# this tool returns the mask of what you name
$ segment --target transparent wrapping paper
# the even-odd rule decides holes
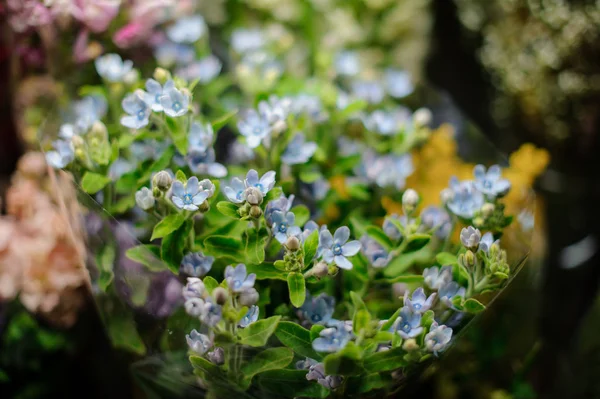
[[[278,357],[262,359],[263,363],[253,364],[268,350],[285,349],[276,326],[264,345],[247,345],[230,341],[230,336],[217,336],[213,344],[224,348],[227,360],[225,366],[217,366],[199,355],[190,363],[186,334],[195,329],[201,333],[208,333],[208,329],[198,319],[185,314],[182,290],[186,283],[185,275],[162,260],[155,247],[148,247],[151,231],[137,228],[135,223],[154,216],[134,208],[115,217],[105,210],[107,190],[91,196],[78,186],[81,203],[85,211],[80,220],[86,232],[88,270],[95,303],[114,347],[134,354],[131,371],[135,381],[150,394],[173,397],[207,397],[220,398],[229,395],[248,398],[315,397],[365,397],[394,395],[407,385],[418,384],[420,375],[435,361],[435,357],[427,357],[406,369],[387,366],[380,372],[371,362],[398,362],[398,366],[405,364],[402,356],[368,360],[362,358],[360,371],[350,372],[344,378],[344,391],[330,390],[306,378],[307,370],[295,369],[294,364],[305,359],[306,350],[286,350],[285,355],[290,357],[280,369],[272,369],[263,364],[278,361]],[[485,305],[489,307],[525,263],[531,243],[531,225],[524,226],[515,218],[502,235],[502,248],[507,250],[511,275],[501,289],[477,297]],[[476,163],[506,163],[482,136],[470,136],[459,139],[461,158]],[[452,342],[458,340],[478,316],[455,311],[446,322],[454,331]],[[263,288],[270,287],[271,299],[285,287],[284,282],[259,276],[256,284]],[[223,215],[214,220],[197,215],[195,223],[204,226],[196,228],[195,239],[203,236],[202,227],[209,230],[222,223]],[[41,142],[44,149],[59,129],[50,118],[42,129]],[[533,192],[520,193],[519,211],[533,215]],[[233,263],[226,259],[217,259],[209,275],[221,280],[225,266]],[[258,304],[273,316],[277,303],[272,304],[267,297]],[[342,279],[337,278],[332,290],[338,292],[344,289]],[[409,281],[398,292],[416,288],[416,284]],[[401,303],[392,297],[381,307],[390,309],[392,303]],[[278,320],[299,323],[298,319],[290,318],[292,312]],[[210,201],[212,212],[216,212],[217,194]],[[413,267],[419,274],[426,265],[417,262]],[[119,196],[113,192],[109,203],[118,204]],[[338,366],[342,369],[349,366],[341,359]],[[177,240],[185,240],[189,237],[178,237],[171,245],[177,245]],[[75,176],[75,181],[81,181],[80,176]],[[317,337],[311,332],[310,339]]]

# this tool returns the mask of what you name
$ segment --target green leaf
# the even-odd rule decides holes
[[[318,324],[314,324],[316,325],[311,326],[310,332],[310,336],[311,342],[313,341],[320,336],[320,332],[324,329],[325,329],[325,326]]]
[[[113,271],[115,259],[115,250],[114,246],[106,245],[97,256],[97,264],[99,272],[98,281],[98,286],[103,292],[107,291],[114,278],[114,273]]]
[[[428,244],[431,240],[431,236],[426,234],[421,234],[415,233],[417,234],[411,234],[408,238],[408,243],[403,253],[408,253],[420,250],[422,248]]]
[[[240,369],[243,376],[242,386],[246,388],[250,385],[252,378],[256,375],[267,371],[285,368],[294,359],[293,351],[288,348],[278,347],[280,348],[269,348],[257,354]]]
[[[435,258],[438,264],[442,265],[442,266],[446,265],[450,265],[458,263],[458,260],[457,256],[451,253],[446,252],[442,252],[442,253],[437,254]]]
[[[396,320],[398,318],[401,311],[401,309],[397,309],[392,316],[381,326],[380,331],[389,331],[389,330],[392,326]]]
[[[251,229],[244,233],[245,248],[247,264],[262,264],[265,259],[265,243],[268,238],[268,234],[265,228],[258,231],[254,230],[256,229]]]
[[[264,202],[267,203],[273,200],[279,199],[282,195],[283,194],[283,190],[279,187],[274,187],[268,192],[264,199]]]
[[[364,309],[359,309],[355,314],[353,318],[353,329],[356,334],[360,333],[361,330],[365,330],[370,327],[371,317],[370,313]]]
[[[317,230],[311,233],[306,239],[303,246],[304,252],[304,265],[307,266],[312,262],[316,254],[318,248],[319,240],[319,231]]]
[[[238,112],[237,108],[236,110],[231,111],[212,122],[211,123],[214,132],[217,132],[229,122]]]
[[[257,376],[258,384],[260,389],[277,396],[274,397],[296,398],[298,397],[307,398],[325,398],[329,396],[329,390],[320,385],[306,379],[307,370],[301,370],[282,369],[266,371]]]
[[[207,380],[219,381],[226,380],[223,371],[216,365],[212,363],[206,359],[200,356],[192,355],[189,359],[192,366],[195,370],[201,371],[204,375],[204,377],[211,377]]]
[[[318,170],[304,170],[300,172],[299,177],[302,182],[309,184],[313,183],[323,176],[322,175]]]
[[[218,284],[217,280],[210,276],[206,276],[205,278],[204,276],[203,282],[206,289],[209,294],[212,294],[212,291],[219,286],[219,282]]]
[[[245,258],[244,247],[240,240],[226,236],[215,236],[217,235],[208,237],[204,241],[204,246],[206,251],[212,255],[225,257],[235,259],[233,260],[238,261]]]
[[[416,283],[422,283],[424,279],[422,275],[402,275],[397,277],[385,280],[386,282],[391,284],[394,283],[405,283],[409,284]]]
[[[344,120],[356,113],[361,111],[365,109],[368,105],[367,101],[366,101],[362,99],[357,99],[359,100],[354,101],[341,111],[338,114],[339,117]]]
[[[176,173],[175,178],[175,180],[179,181],[184,184],[188,183],[187,182],[187,178],[185,174],[182,170],[178,170]]]
[[[177,213],[178,214],[172,214],[168,216],[163,219],[154,227],[152,235],[151,240],[152,241],[156,239],[165,237],[181,227],[185,221],[185,217],[181,214]]]
[[[230,202],[226,201],[221,201],[216,204],[218,210],[224,215],[238,220],[241,218],[239,213],[238,212],[239,207],[236,205]]]
[[[190,232],[193,227],[193,220],[187,220],[182,226],[172,233],[163,238],[161,244],[161,259],[168,265],[170,270],[175,274],[179,273],[180,264],[183,257]]]
[[[146,348],[137,331],[137,327],[132,314],[128,311],[124,309],[121,309],[117,312],[112,308],[110,317],[105,318],[108,334],[114,347],[121,348],[132,352],[141,355],[145,354]]]
[[[464,310],[465,310],[470,313],[474,313],[474,314],[482,312],[487,307],[477,300],[473,298],[469,298],[464,301],[463,306]]]
[[[367,310],[367,308],[364,302],[361,297],[357,293],[352,291],[350,294],[351,300],[353,304],[354,308],[354,312],[358,311],[359,310]]]
[[[153,245],[148,245],[139,245],[131,248],[126,251],[126,256],[130,259],[147,267],[151,271],[164,271],[167,267],[161,260],[160,247]]]
[[[368,226],[366,229],[368,235],[384,247],[388,251],[394,246],[390,238],[386,235],[382,229],[376,226]]]
[[[261,320],[251,324],[247,327],[238,332],[238,336],[242,344],[254,347],[260,347],[265,346],[270,337],[276,329],[281,318],[281,316],[275,316]]]
[[[301,307],[305,301],[306,291],[304,276],[300,273],[296,272],[288,273],[287,281],[288,283],[289,295],[291,303],[296,307]]]
[[[252,273],[256,274],[256,280],[275,279],[280,280],[287,281],[287,272],[282,271],[275,268],[270,264],[264,264],[259,265],[247,265],[247,272],[248,274]]]
[[[106,176],[88,171],[89,172],[85,172],[81,181],[81,186],[84,192],[90,194],[94,194],[103,189],[107,184],[111,182],[110,178]]]
[[[347,186],[348,192],[351,197],[360,200],[364,201],[369,200],[370,197],[371,199],[371,194],[368,187],[362,184],[352,184]]]
[[[289,210],[294,213],[295,217],[295,222],[297,226],[303,226],[310,218],[310,212],[308,208],[303,205],[299,205],[294,207]]]
[[[427,310],[423,315],[421,321],[421,326],[422,326],[428,330],[433,322],[434,320],[435,315],[433,311],[434,310]]]
[[[321,355],[312,348],[312,343],[310,331],[304,328],[295,322],[281,321],[278,326],[275,332],[276,337],[286,346],[290,348],[300,356],[310,358],[317,360],[321,360]]]
[[[323,361],[326,375],[340,375],[344,376],[359,375],[363,370],[361,358],[362,354],[360,348],[356,346],[353,342],[349,342],[341,351],[327,355]]]
[[[392,349],[385,351],[375,353],[365,357],[363,364],[368,373],[376,373],[394,370],[406,366],[408,362],[404,359],[406,352],[401,348],[392,348]]]

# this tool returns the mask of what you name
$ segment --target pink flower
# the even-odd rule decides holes
[[[73,8],[72,10],[73,16],[87,26],[92,32],[99,33],[105,31],[117,14],[122,0],[74,0]]]
[[[89,42],[89,31],[86,29],[82,29],[78,35],[73,48],[73,58],[76,63],[84,63],[90,60],[97,58],[102,52],[103,48],[101,44],[97,42]]]
[[[151,35],[152,30],[152,26],[150,26],[146,23],[135,22],[131,22],[123,27],[117,31],[113,37],[113,40],[116,45],[121,48],[128,48],[137,44],[141,42],[145,39]]]
[[[13,29],[18,32],[24,32],[31,28],[35,28],[52,23],[52,15],[49,9],[44,6],[39,0],[7,0],[6,5],[9,16],[9,21]]]
[[[130,7],[130,12],[129,19],[133,21],[137,21],[144,24],[149,28],[161,23],[172,17],[173,9],[176,4],[176,0],[134,0],[132,5]]]

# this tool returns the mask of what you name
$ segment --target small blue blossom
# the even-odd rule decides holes
[[[45,156],[48,164],[54,168],[58,169],[62,169],[72,162],[75,158],[74,149],[72,144],[70,141],[62,140],[57,140],[52,143],[54,150],[48,151]]]
[[[303,133],[297,133],[292,140],[288,145],[285,151],[281,157],[281,161],[286,164],[289,165],[303,164],[308,162],[309,160],[317,150],[317,144],[314,142],[305,142],[305,137]]]
[[[324,111],[322,103],[319,97],[317,96],[305,94],[301,94],[291,99],[292,102],[290,107],[291,113],[297,116],[306,115],[310,117],[313,122],[322,122],[327,119],[327,115]]]
[[[352,88],[352,94],[358,98],[366,101],[371,104],[375,105],[381,103],[385,95],[384,89],[381,83],[377,81],[371,80],[353,81]]]
[[[122,82],[127,74],[132,71],[133,62],[129,60],[124,61],[118,54],[111,53],[96,58],[95,65],[97,72],[102,78],[110,82]]]
[[[360,154],[364,149],[363,145],[360,141],[356,140],[350,139],[344,136],[340,136],[337,140],[337,146],[339,154],[344,157],[348,157],[354,155]]]
[[[151,109],[144,100],[144,92],[137,89],[134,93],[130,94],[123,99],[122,104],[123,110],[129,115],[121,117],[121,124],[126,127],[134,129],[139,129],[149,124],[149,116],[151,112]]]
[[[172,41],[178,43],[193,43],[200,39],[205,33],[207,29],[206,24],[203,17],[199,15],[194,15],[192,16],[179,18],[173,25],[169,26],[166,30],[167,37]]]
[[[153,79],[148,79],[145,84],[146,90],[144,94],[144,100],[147,105],[151,107],[152,111],[159,112],[163,112],[163,107],[161,103],[161,98],[163,94],[163,88],[160,83]]]
[[[189,102],[190,100],[188,95],[183,93],[176,88],[173,80],[168,80],[163,87],[163,94],[160,99],[161,104],[165,113],[169,116],[174,117],[182,116],[188,112]]]
[[[362,246],[361,250],[371,265],[376,268],[381,268],[386,267],[389,263],[391,259],[391,255],[376,241],[367,235],[363,235],[360,240]]]
[[[257,171],[253,169],[248,171],[246,176],[245,183],[246,187],[255,187],[259,189],[264,196],[274,187],[276,171],[269,171],[264,174],[260,179]]]
[[[342,383],[343,379],[341,376],[331,375],[326,375],[325,372],[323,363],[315,363],[317,364],[310,365],[308,373],[306,375],[306,379],[310,381],[314,380],[319,384],[328,389],[333,390],[337,389]]]
[[[304,225],[302,233],[302,242],[303,242],[315,231],[319,231],[317,232],[323,231],[327,229],[327,225],[322,225],[321,227],[315,222],[311,220],[310,220]],[[320,257],[319,248],[317,250],[317,258]]]
[[[423,328],[421,325],[421,314],[411,312],[409,308],[405,306],[401,310],[399,316],[392,327],[392,331],[396,332],[404,339],[415,338],[423,332]]]
[[[490,197],[500,197],[506,195],[510,189],[511,185],[509,181],[501,177],[501,168],[497,165],[492,165],[487,171],[484,165],[476,165],[474,169],[474,175],[475,179],[474,184],[477,189],[484,194]]]
[[[390,154],[381,156],[371,150],[366,150],[363,154],[361,163],[356,172],[358,176],[362,177],[371,183],[374,183],[383,188],[390,187],[394,187],[399,190],[404,189],[406,182],[406,178],[412,174],[414,170],[411,154],[396,155]]]
[[[201,175],[207,175],[219,178],[225,177],[227,174],[227,170],[225,166],[219,163],[215,162],[216,157],[213,148],[209,148],[204,151],[193,150],[189,151],[186,157],[187,163],[193,173]]]
[[[231,202],[239,204],[245,202],[245,196],[244,194],[246,187],[243,181],[236,177],[234,177],[230,182],[229,186],[224,186],[223,191],[226,196]]]
[[[154,52],[155,59],[157,60],[158,65],[165,68],[169,68],[176,64],[183,65],[187,65],[194,61],[195,51],[192,46],[184,45],[167,41],[155,47]]]
[[[298,311],[298,316],[303,320],[310,324],[319,324],[326,325],[331,319],[334,312],[335,302],[335,298],[324,293],[322,293],[313,298],[307,290],[305,301]]]
[[[456,297],[462,297],[464,298],[466,290],[457,283],[453,281],[450,281],[439,288],[438,294],[439,294],[440,301],[449,307],[453,308],[452,300]]]
[[[360,71],[361,67],[360,62],[360,58],[358,53],[354,51],[342,51],[335,56],[334,65],[336,71],[338,75],[351,76],[357,75]]]
[[[186,285],[182,288],[182,296],[187,300],[194,298],[201,298],[205,291],[205,286],[202,280],[196,277],[188,277]]]
[[[238,264],[235,268],[231,266],[227,266],[225,272],[225,278],[227,282],[229,288],[234,292],[241,292],[253,287],[256,279],[256,274],[252,273],[248,275],[247,274],[246,266],[243,264]]]
[[[372,132],[387,136],[397,135],[401,130],[407,126],[410,121],[411,116],[411,112],[407,109],[403,107],[400,107],[395,110],[389,111],[377,110],[369,114],[362,115],[361,119],[366,129]]]
[[[396,214],[391,215],[386,217],[383,223],[382,228],[384,232],[390,239],[395,240],[399,240],[402,236],[401,232],[396,225],[392,221],[392,219],[400,223],[404,227],[406,228],[408,224],[408,218],[404,215],[400,216]]]
[[[444,286],[448,283],[452,281],[453,277],[452,272],[452,266],[443,266],[441,269],[435,266],[429,268],[425,268],[423,272],[424,282],[428,287],[434,290],[438,290]]]
[[[279,98],[272,94],[267,101],[264,100],[259,102],[258,106],[258,110],[261,116],[264,118],[274,127],[278,124],[284,124],[281,126],[284,126],[291,109],[292,101],[290,98]]]
[[[493,244],[499,244],[499,240],[494,240],[493,234],[490,232],[486,232],[482,237],[479,243],[479,250],[483,252],[487,255],[489,255],[489,253],[490,249]]]
[[[320,336],[313,341],[312,344],[313,349],[319,352],[336,352],[344,348],[352,338],[351,329],[349,329],[345,323],[341,322],[331,323],[328,328],[323,329],[320,333]]]
[[[297,226],[295,226],[295,217],[294,213],[290,212],[285,213],[278,211],[274,211],[272,215],[272,219],[273,223],[272,228],[272,232],[276,240],[282,244],[286,242],[287,238],[291,236],[300,236],[302,233],[301,229]]]
[[[201,277],[207,274],[211,269],[214,261],[214,257],[210,256],[206,256],[201,252],[190,252],[184,256],[181,262],[180,269],[183,273],[189,276],[196,277]]]
[[[238,128],[240,132],[246,139],[247,144],[251,148],[255,148],[259,146],[263,140],[268,139],[271,133],[271,128],[268,120],[260,115],[259,113],[254,110],[249,110],[243,119],[238,122]]]
[[[413,313],[423,313],[430,309],[437,294],[433,293],[428,297],[426,295],[423,288],[419,287],[413,292],[412,297],[409,297],[409,291],[406,291],[404,297],[404,305]]]
[[[234,51],[239,54],[256,51],[260,49],[266,45],[266,38],[264,34],[261,30],[257,29],[251,29],[239,28],[234,30],[231,36],[231,46]]]
[[[144,210],[149,210],[153,208],[155,204],[155,199],[151,190],[146,187],[141,188],[143,189],[138,190],[135,194],[136,205]]]
[[[402,98],[407,96],[414,91],[414,87],[411,81],[411,77],[409,73],[405,71],[398,70],[392,69],[387,69],[385,72],[385,82],[386,88],[390,96],[397,98]]]
[[[460,233],[460,239],[463,246],[467,248],[476,250],[478,248],[481,237],[481,232],[477,229],[472,226],[467,227],[462,229]]]
[[[257,321],[258,319],[259,314],[259,310],[258,306],[254,305],[249,308],[249,309],[246,315],[242,318],[238,324],[239,327],[244,328]]]
[[[75,102],[72,107],[72,121],[78,134],[85,133],[95,122],[100,121],[102,117],[106,114],[108,107],[106,99],[100,95],[89,95]]]
[[[62,125],[59,129],[59,133],[58,134],[59,138],[66,140],[71,140],[74,136],[79,135],[80,135],[80,133],[76,126],[72,124],[68,123]]]
[[[427,350],[437,356],[439,352],[442,352],[447,349],[451,341],[452,336],[453,332],[451,328],[445,325],[438,325],[438,323],[434,321],[431,326],[429,332],[425,336],[424,341],[424,345]]]
[[[450,188],[452,192],[451,198],[449,200],[446,204],[449,210],[457,216],[468,219],[473,217],[476,212],[480,210],[484,203],[484,197],[482,193],[478,191],[472,181],[465,181],[459,182],[454,176],[450,181]]]
[[[116,181],[125,174],[131,172],[135,170],[137,166],[135,162],[122,158],[118,158],[114,161],[113,161],[108,170],[108,176],[111,180]]]
[[[186,335],[186,340],[189,347],[193,352],[199,355],[203,355],[212,347],[212,343],[209,337],[203,334],[199,333],[194,328],[189,335]]]
[[[342,226],[336,230],[333,236],[331,234],[328,229],[320,232],[319,241],[319,246],[323,247],[322,254],[323,260],[327,263],[334,263],[339,267],[343,269],[352,269],[353,265],[347,258],[356,255],[361,248],[360,242],[356,240],[348,242],[350,235],[350,229],[346,226]]]
[[[329,181],[323,177],[319,177],[310,187],[312,192],[312,196],[315,200],[319,201],[324,199],[329,192],[331,187]]]
[[[219,59],[212,54],[197,61],[195,61],[176,70],[176,75],[181,78],[185,79],[188,81],[193,81],[197,79],[200,82],[205,84],[211,82],[214,78],[218,76],[221,71],[223,65]]]
[[[199,183],[197,176],[190,177],[185,185],[179,181],[174,181],[172,185],[172,194],[171,201],[180,209],[191,211],[197,211],[199,207],[205,200],[213,195],[215,187],[210,180],[206,179]]]
[[[286,213],[291,209],[295,196],[292,194],[288,197],[282,194],[280,198],[270,201],[267,205],[264,213],[266,222],[268,226],[272,226],[273,223],[272,216],[275,211]]]
[[[312,366],[317,364],[318,362],[315,360],[310,358],[306,358],[303,360],[297,361],[295,364],[295,368],[299,370],[307,370]]]
[[[222,318],[222,307],[214,303],[210,300],[206,300],[204,304],[200,318],[201,321],[211,327],[214,327]]]
[[[445,239],[450,232],[451,226],[451,221],[450,217],[446,211],[439,207],[433,206],[428,206],[422,210],[420,216],[422,224],[427,228],[435,231],[436,236],[441,239]]]
[[[533,212],[532,212],[528,210],[524,210],[519,213],[519,214],[517,218],[522,228],[525,232],[531,231],[534,227],[535,223],[535,218]]]

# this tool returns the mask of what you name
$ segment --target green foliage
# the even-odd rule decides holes
[[[163,219],[154,227],[152,235],[151,240],[152,241],[159,238],[162,238],[172,233],[178,229],[182,226],[186,219],[183,214],[176,213],[168,216]]]
[[[242,386],[247,388],[250,384],[253,377],[258,374],[271,370],[274,370],[284,368],[293,360],[293,352],[289,348],[270,348],[265,350],[254,356],[240,369],[243,377],[242,382]]]
[[[287,280],[290,300],[293,306],[297,307],[301,307],[304,302],[306,294],[306,289],[304,277],[301,273],[295,272],[288,273]]]
[[[310,358],[317,360],[321,359],[321,355],[312,348],[311,332],[294,322],[280,321],[275,332],[276,337],[286,346],[291,349],[300,356]]]
[[[83,190],[84,191],[89,194],[94,194],[101,190],[108,184],[112,181],[110,178],[104,175],[96,173],[90,172],[85,172],[80,183]]]
[[[269,318],[258,321],[241,330],[238,334],[239,339],[241,344],[256,347],[260,347],[265,346],[267,342],[276,329],[281,318],[280,316],[274,316]]]

